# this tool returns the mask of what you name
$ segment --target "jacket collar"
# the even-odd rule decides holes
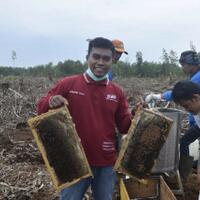
[[[102,85],[108,85],[110,81],[107,79],[100,81],[97,82],[93,80],[93,79],[88,76],[86,72],[84,72],[83,75],[84,79],[88,85],[89,84]]]

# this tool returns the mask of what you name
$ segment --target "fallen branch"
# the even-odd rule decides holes
[[[7,89],[12,92],[19,97],[24,99],[27,100],[26,97],[23,96],[18,92],[10,88]]]
[[[0,185],[3,186],[10,188],[12,191],[15,190],[27,191],[31,188],[29,187],[24,188],[11,186],[4,182],[0,182]]]

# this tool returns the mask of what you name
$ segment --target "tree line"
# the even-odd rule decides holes
[[[144,61],[142,52],[140,51],[136,52],[136,62],[134,63],[124,62],[120,61],[112,66],[113,76],[128,77],[132,76],[145,77],[149,77],[172,76],[179,76],[183,74],[181,69],[178,63],[178,57],[176,52],[172,50],[168,52],[163,48],[161,58],[162,62],[154,62]],[[70,75],[83,73],[87,68],[87,63],[85,62],[83,63],[79,61],[66,60],[63,62],[59,62],[55,65],[51,62],[47,64],[27,68],[11,67],[0,67],[0,76],[9,76],[11,75],[16,76],[42,76],[57,77],[61,77]]]

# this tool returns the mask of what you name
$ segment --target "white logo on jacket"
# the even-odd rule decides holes
[[[85,95],[83,92],[71,90],[68,92],[72,94],[83,95],[81,96]]]
[[[105,151],[114,151],[115,150],[115,146],[114,142],[110,142],[104,141],[102,145],[102,149]]]
[[[118,102],[117,100],[117,96],[114,94],[107,94],[106,99],[107,100]]]

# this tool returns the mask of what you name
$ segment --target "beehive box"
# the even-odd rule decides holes
[[[145,178],[149,176],[154,165],[155,161],[158,156],[160,150],[166,140],[173,122],[171,119],[161,114],[161,113],[144,109],[137,113],[133,120],[126,137],[123,141],[119,155],[114,167],[115,170],[132,177],[141,178]]]
[[[41,115],[28,120],[29,125],[31,128],[32,132],[43,158],[48,171],[50,173],[55,189],[60,190],[64,188],[68,187],[86,177],[93,176],[90,168],[82,146],[80,139],[77,134],[76,130],[69,112],[66,106],[50,111]]]
[[[176,200],[176,198],[162,177],[163,176],[159,176],[155,177],[148,178],[146,184],[141,183],[133,179],[124,179],[126,180],[120,179],[120,200],[142,199],[161,200]]]

